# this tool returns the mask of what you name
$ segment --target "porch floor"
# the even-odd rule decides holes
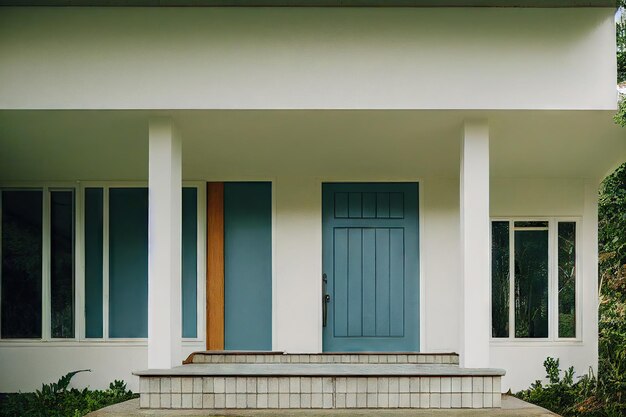
[[[475,417],[481,416],[498,417],[541,417],[555,416],[557,415],[537,406],[530,404],[508,395],[502,395],[502,408],[498,409],[397,409],[393,410],[377,409],[356,409],[302,410],[285,409],[259,410],[219,410],[139,409],[139,399],[135,399],[98,410],[87,415],[87,417],[142,417],[149,416],[162,417],[185,416],[189,417],[194,416],[200,417],[211,416],[271,417],[328,417],[332,416],[349,417],[419,417],[440,416]]]

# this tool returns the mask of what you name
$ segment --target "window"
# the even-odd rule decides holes
[[[491,222],[491,295],[492,337],[499,339],[573,339],[577,337],[577,296],[576,292],[577,270],[576,232],[577,224],[576,220],[554,219],[543,219],[521,220],[498,219]]]
[[[0,191],[1,205],[1,248],[2,266],[0,271],[1,289],[0,337],[4,339],[25,339],[56,338],[73,338],[75,333],[74,313],[75,309],[75,269],[75,201],[73,189],[41,189],[4,189]]]

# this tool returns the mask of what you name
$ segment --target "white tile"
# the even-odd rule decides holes
[[[300,394],[298,393],[291,393],[289,397],[289,408],[300,408]]]
[[[171,407],[171,398],[172,394],[168,393],[162,393],[160,396],[160,408],[165,409],[170,409]]]
[[[357,406],[357,394],[355,393],[349,393],[347,394],[346,395],[346,408],[356,408]]]
[[[258,394],[257,397],[257,408],[264,409],[264,408],[268,408],[268,394],[264,393],[266,394]]]
[[[473,393],[472,396],[472,408],[482,408],[483,406],[483,394],[481,393]]]
[[[193,391],[193,378],[187,377],[182,377],[181,380],[182,393],[192,393]]]
[[[313,393],[311,396],[311,407],[313,408],[317,408],[321,409],[323,406],[323,394],[319,393]]]
[[[225,379],[222,377],[217,377],[213,379],[214,388],[214,392],[217,393],[225,393]]]
[[[300,396],[300,407],[303,408],[311,408],[311,394],[309,393],[302,393]]]
[[[409,408],[411,407],[410,394],[406,393],[400,393],[399,396],[399,407],[402,408]]]
[[[225,394],[225,407],[228,408],[235,408],[237,404],[237,395],[234,393],[229,393]]]
[[[378,406],[378,395],[375,393],[367,393],[367,408],[377,408]]]
[[[246,360],[245,355],[235,355],[235,363],[245,363]]]
[[[357,378],[357,393],[367,393],[367,385],[368,385],[366,377],[359,377],[361,378]]]
[[[237,377],[236,380],[236,393],[246,393],[246,378],[244,377]]]
[[[495,408],[499,408],[503,405],[501,403],[502,395],[499,393],[493,393],[493,397],[492,406]]]
[[[146,393],[142,393],[141,395],[140,393],[140,408],[149,408],[150,404],[150,394]]]
[[[236,378],[232,377],[226,377],[225,380],[225,392],[228,393],[235,393],[236,391]]]
[[[214,409],[215,407],[215,394],[210,394],[204,393],[202,396],[202,407],[206,409]]]
[[[311,379],[312,386],[311,391],[313,393],[322,393],[322,378],[318,377],[315,377]]]
[[[341,363],[350,363],[350,355],[341,355]]]
[[[160,394],[156,394],[152,393],[149,398],[149,404],[151,409],[156,409],[160,408]]]
[[[273,377],[269,377],[268,380],[268,393],[278,393],[279,391],[279,378]]]
[[[429,377],[423,377],[421,378],[420,379],[420,391],[418,391],[422,393],[426,393],[430,392],[430,384]]]
[[[399,380],[399,392],[402,393],[408,393],[410,390],[410,379],[407,377],[400,377]]]
[[[149,391],[149,383],[150,379],[146,377],[140,377],[140,393],[148,393]]]
[[[257,392],[263,394],[268,393],[268,379],[265,377],[260,377],[258,378],[257,379]]]
[[[149,392],[152,393],[160,393],[160,378],[156,377],[152,377],[150,378],[149,379]]]
[[[239,392],[236,395],[236,408],[242,409],[247,407],[247,395],[244,391],[243,393]]]
[[[408,355],[398,355],[397,358],[397,362],[400,363],[408,363]]]
[[[182,396],[182,403],[181,407],[184,408],[190,409],[193,405],[193,394],[191,393],[184,393],[180,396]]]
[[[414,393],[418,393],[420,390],[420,378],[418,377],[410,377],[410,392]],[[391,389],[390,392],[392,392]]]
[[[278,386],[279,384],[278,391],[278,392],[283,393],[289,393],[289,378],[285,377],[280,377],[278,380]],[[283,408],[282,405],[281,408]]]
[[[413,364],[417,363],[418,359],[418,355],[409,355],[408,358],[408,362]]]
[[[465,377],[461,378],[461,392],[464,393],[471,393],[472,391],[472,378],[470,377]]]
[[[471,408],[472,406],[472,394],[470,393],[462,393],[461,396],[461,404],[462,408]]]
[[[459,377],[452,377],[451,379],[452,381],[451,390],[456,393],[460,393],[462,389],[461,388],[461,378]]]
[[[451,391],[451,383],[452,379],[449,377],[442,377],[440,383],[440,389],[442,393],[450,393]]]
[[[377,378],[373,377],[368,377],[367,380],[367,393],[376,393],[377,391]],[[368,402],[368,408],[369,406],[369,400]]]
[[[227,394],[220,393],[219,394],[215,394],[215,408],[217,409],[221,409],[225,408],[225,395]]]
[[[441,404],[440,402],[441,408],[447,408],[445,409],[451,408],[451,398],[452,394],[450,393],[442,393],[441,396]]]
[[[368,357],[367,359],[366,355],[351,355],[350,358],[350,362],[353,363],[368,363]]]
[[[439,377],[431,377],[429,378],[430,388],[430,392],[433,393],[437,393],[441,392],[441,378]]]
[[[312,389],[312,381],[310,377],[301,377],[300,380],[300,392],[303,393],[310,393],[312,392],[311,387]]]
[[[328,409],[333,408],[333,394],[325,393],[323,395],[323,407],[324,409]]]
[[[379,391],[378,398],[378,407],[383,408],[389,408],[389,394],[387,393],[380,393]]]
[[[392,377],[390,378],[389,379],[389,392],[392,393],[399,393],[399,378],[397,377]]]
[[[214,378],[212,377],[206,377],[202,378],[202,392],[205,393],[213,393],[214,391]]]
[[[484,393],[483,396],[483,406],[486,408],[491,408],[493,405],[493,395],[490,391],[489,393]]]
[[[418,355],[417,359],[417,363],[422,364],[426,363],[426,356],[424,355]]]
[[[253,355],[246,355],[246,363],[255,363],[255,356]]]
[[[430,394],[426,393],[420,393],[419,396],[419,408],[430,408]],[[412,408],[413,406],[413,399],[412,401]],[[414,395],[418,395],[416,394],[412,394],[412,396]]]
[[[367,406],[367,394],[364,392],[359,392],[355,395],[357,395],[356,404],[357,402],[357,408],[366,408]]]
[[[249,393],[247,394],[246,395],[246,408],[257,408],[257,396],[258,395]]]
[[[335,397],[335,407],[338,408],[346,408],[346,394],[344,393],[337,393]]]
[[[492,393],[493,389],[493,378],[491,377],[483,377],[483,392],[488,393]]]
[[[336,378],[336,392],[339,393],[346,393],[347,391],[347,378],[343,377],[340,377]]]
[[[268,408],[272,409],[276,409],[279,408],[279,398],[278,400],[279,394],[277,393],[272,393],[268,394]]]
[[[388,355],[378,355],[378,363],[388,363]]]
[[[192,408],[196,409],[200,409],[204,406],[203,405],[202,393],[196,393],[192,394]]]
[[[391,392],[387,395],[389,395],[389,408],[398,408],[399,406],[399,394],[396,392]]]
[[[371,363],[379,363],[379,356],[377,355],[368,355],[368,362]]]
[[[434,356],[434,363],[441,364],[443,362],[442,355],[438,355]]]
[[[193,392],[196,393],[202,393],[203,382],[202,377],[194,377],[193,380]]]
[[[426,363],[435,363],[435,359],[433,355],[427,355],[426,358]]]
[[[388,393],[389,391],[389,378],[385,377],[379,377],[377,387],[378,393]]]
[[[298,377],[290,377],[289,380],[289,392],[292,393],[300,393],[300,378]]]
[[[171,407],[173,408],[177,408],[177,409],[182,407],[182,394],[178,393],[174,394],[175,393],[171,394]]]
[[[462,394],[458,393],[452,393],[451,396],[451,408],[461,408],[462,406]]]
[[[497,393],[500,394],[501,392],[501,377],[497,376],[499,377],[494,377],[492,378],[493,388],[492,386],[493,393]]]
[[[398,358],[397,355],[387,355],[387,363],[396,363],[398,362]]]
[[[246,392],[250,394],[256,394],[257,390],[257,379],[254,377],[250,377],[246,378]]]
[[[441,394],[437,392],[436,393],[432,393],[431,391],[430,398],[430,408],[441,408]]]
[[[270,356],[272,355],[256,355],[255,360],[256,363],[266,363],[268,358],[272,357]]]
[[[279,396],[279,408],[283,409],[284,408],[289,408],[290,400],[289,396],[291,395],[287,393],[280,393]]]
[[[322,389],[323,393],[333,393],[334,389],[333,378],[328,377],[324,377],[323,379],[322,377]]]

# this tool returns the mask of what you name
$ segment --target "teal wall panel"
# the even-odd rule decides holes
[[[197,188],[183,188],[182,195],[182,327],[183,337],[188,338],[193,338],[197,337],[197,213]]]
[[[224,192],[224,224],[225,280],[225,348],[229,350],[272,350],[272,212],[271,183],[256,182],[254,183],[225,183]]]
[[[147,314],[148,310],[148,188],[110,188],[109,193],[109,336],[113,338],[130,338],[147,337],[148,332]]]
[[[87,338],[103,338],[103,188],[85,188],[85,231],[85,327],[85,334]]]

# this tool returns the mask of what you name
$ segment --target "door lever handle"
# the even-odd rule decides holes
[[[323,279],[323,287],[322,302],[323,312],[322,310],[323,316],[323,327],[327,327],[328,309],[328,302],[329,304],[331,298],[329,294],[326,292],[327,288],[328,281],[327,279],[327,275],[324,273],[322,277]]]

